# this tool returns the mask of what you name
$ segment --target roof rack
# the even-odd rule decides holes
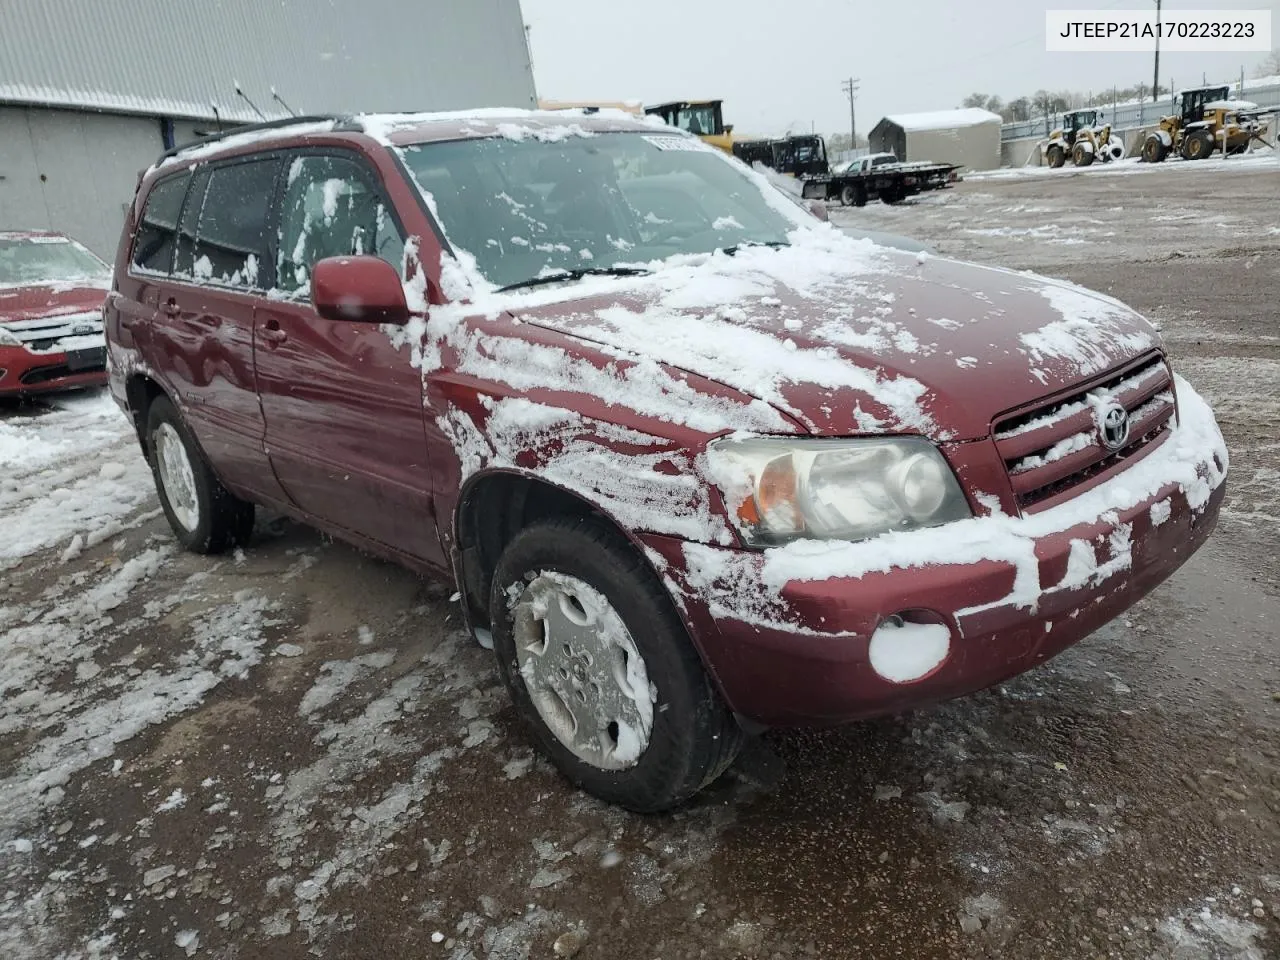
[[[278,129],[305,123],[333,122],[336,129],[343,128],[350,131],[359,130],[359,125],[351,123],[351,118],[332,114],[326,115],[308,115],[296,116],[258,123],[235,126],[217,133],[201,137],[167,150],[162,153],[157,163],[180,154],[195,147],[220,141],[233,135]]]

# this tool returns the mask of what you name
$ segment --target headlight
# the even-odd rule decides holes
[[[827,440],[769,438],[727,439],[713,442],[707,450],[711,476],[722,489],[728,507],[746,541],[753,546],[765,546],[800,538],[863,540],[890,531],[928,527],[970,517],[971,511],[952,470],[934,445],[923,438]]]
[[[22,346],[22,342],[17,336],[7,329],[4,325],[0,325],[0,346]]]

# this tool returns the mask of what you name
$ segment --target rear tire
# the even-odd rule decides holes
[[[865,207],[867,200],[865,188],[858,184],[847,184],[842,188],[840,199],[842,204],[846,206]]]
[[[147,449],[161,505],[176,538],[186,550],[200,554],[217,554],[249,541],[254,521],[254,506],[228,492],[212,471],[191,434],[167,396],[158,396],[149,405],[147,420]]]
[[[736,756],[744,736],[706,673],[665,588],[640,556],[607,525],[582,518],[556,518],[526,528],[509,543],[497,565],[489,600],[493,640],[501,674],[517,710],[542,750],[568,779],[596,797],[638,812],[658,812],[679,804],[720,776]],[[635,692],[619,697],[619,662],[626,682],[642,677],[652,702],[647,722],[634,723]],[[629,736],[620,736],[612,712],[625,711]],[[553,612],[553,603],[563,611],[567,601],[576,614],[568,624]],[[638,653],[640,664],[633,664],[629,650]]]
[[[901,202],[906,196],[906,192],[904,188],[900,186],[895,186],[885,191],[880,192],[880,198],[883,203],[890,205],[895,205]]]

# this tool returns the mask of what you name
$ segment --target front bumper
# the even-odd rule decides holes
[[[0,345],[0,396],[26,396],[105,385],[108,379],[105,344],[100,335],[95,338],[78,338],[97,341],[72,350],[64,349],[33,351],[22,346]]]
[[[1185,383],[1178,384],[1182,422],[1165,444],[1147,459],[1059,507],[1026,518],[995,516],[853,544],[808,541],[759,552],[690,544],[669,537],[645,536],[645,545],[662,558],[658,566],[683,613],[693,639],[731,708],[744,718],[766,725],[834,723],[896,712],[974,692],[1037,666],[1122,613],[1172,574],[1204,543],[1214,528],[1225,492],[1226,449],[1209,409]],[[909,683],[886,680],[872,663],[871,638],[886,621],[901,614],[909,622],[941,624],[949,631],[949,651],[939,665]]]

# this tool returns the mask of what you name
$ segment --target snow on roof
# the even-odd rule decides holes
[[[1002,119],[999,115],[980,108],[966,108],[953,110],[906,114],[888,115],[885,119],[907,131],[922,131],[975,126],[987,123],[1002,124]]]

